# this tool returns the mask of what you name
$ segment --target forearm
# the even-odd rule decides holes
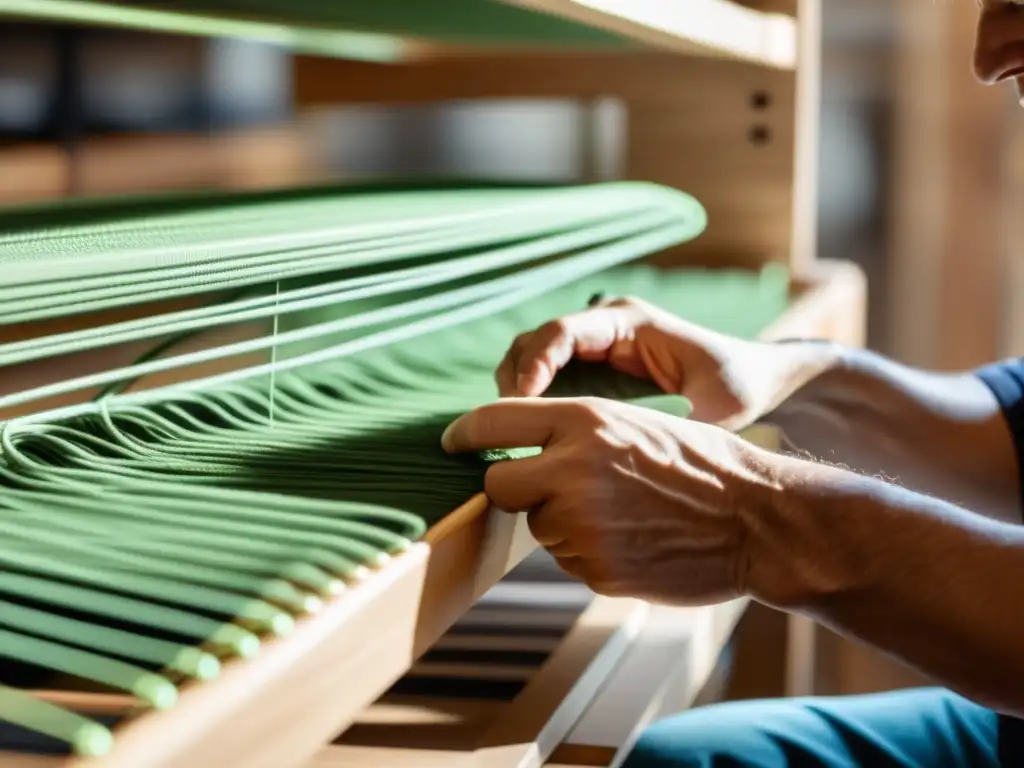
[[[790,444],[821,460],[844,465],[862,473],[883,476],[911,490],[946,499],[986,515],[1015,522],[1020,520],[1018,470],[1012,438],[993,393],[973,373],[947,374],[917,370],[863,350],[844,349],[837,355],[836,348],[819,345],[820,353],[834,362],[787,398],[766,420],[780,427]],[[781,353],[806,358],[810,347]]]
[[[978,516],[946,503],[843,470],[785,458],[795,468],[770,507],[761,506],[749,521],[747,582],[754,596],[780,608],[805,613],[840,632],[860,639],[899,658],[942,683],[989,706],[1024,716],[1024,611],[1024,528]]]

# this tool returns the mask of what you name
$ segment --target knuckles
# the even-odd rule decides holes
[[[563,406],[567,417],[571,418],[573,424],[582,427],[588,427],[596,429],[606,426],[610,419],[610,406],[608,402],[595,397],[579,397],[565,400]]]

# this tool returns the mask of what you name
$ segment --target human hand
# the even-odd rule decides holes
[[[573,357],[590,362],[606,362],[624,373],[651,379],[666,393],[685,395],[694,405],[693,419],[735,430],[746,426],[779,405],[782,400],[829,364],[827,347],[808,348],[804,345],[773,345],[727,336],[686,321],[639,299],[621,299],[601,304],[551,322],[517,337],[497,370],[496,377],[501,396],[535,397],[545,393],[556,375]]]
[[[746,520],[758,517],[760,507],[773,504],[776,494],[775,457],[720,428],[613,401],[593,398],[512,398],[483,406],[453,421],[441,441],[448,452],[478,451],[495,448],[542,447],[540,455],[497,463],[487,471],[485,491],[496,507],[510,511],[528,510],[529,528],[540,544],[549,550],[566,572],[582,579],[597,593],[679,605],[717,603],[745,594]]]

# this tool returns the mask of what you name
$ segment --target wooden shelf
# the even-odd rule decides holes
[[[379,62],[414,59],[451,46],[465,51],[492,52],[497,49],[593,50],[652,48],[688,55],[726,57],[777,68],[793,69],[797,61],[797,26],[794,16],[760,10],[731,0],[462,0],[449,4],[444,14],[426,13],[408,0],[380,0],[362,5],[334,0],[315,7],[298,3],[286,11],[271,8],[264,2],[234,2],[226,12],[213,0],[192,0],[171,4],[148,0],[0,0],[0,17],[38,19],[212,37],[234,36],[279,44],[304,53]]]
[[[341,738],[321,751],[305,768],[384,766],[404,768],[444,765],[454,768],[538,768],[550,759],[570,761],[586,754],[592,765],[608,765],[630,748],[637,733],[658,714],[690,707],[716,664],[747,601],[695,608],[653,607],[635,600],[595,597],[585,588],[591,602],[571,619],[570,628],[547,657],[522,676],[525,685],[511,697],[464,689],[467,676],[455,674],[417,695],[389,694],[371,706]],[[495,608],[488,638],[505,644],[507,652],[483,657],[471,674],[472,682],[502,683],[516,664],[521,642],[548,637],[552,628],[536,618],[517,621],[515,635],[501,626],[502,608]],[[530,607],[530,595],[539,599],[562,586],[576,586],[556,572],[549,582],[523,584],[522,608]],[[414,668],[409,677],[423,678]],[[467,646],[479,636],[467,636]],[[535,616],[546,611],[538,605]]]
[[[300,123],[210,134],[118,134],[88,137],[82,140],[73,157],[59,147],[49,144],[14,145],[0,148],[0,207],[55,200],[68,195],[98,197],[135,194],[155,194],[188,190],[244,190],[291,187],[314,182],[318,177],[314,140]]]
[[[787,15],[763,12],[729,0],[684,0],[673,2],[666,0],[501,0],[506,3],[569,19],[588,26],[605,30],[651,47],[693,55],[720,56],[786,69],[795,68],[797,61],[797,31],[795,19]]]

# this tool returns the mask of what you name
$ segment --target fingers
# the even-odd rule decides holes
[[[495,375],[500,397],[513,397],[520,394],[516,382],[517,375],[515,358],[512,355],[511,349],[503,359],[498,368]]]
[[[600,304],[594,308],[553,321],[532,332],[524,334],[517,338],[499,367],[496,376],[500,393],[503,397],[514,396],[533,397],[542,394],[550,385],[554,377],[574,356],[593,361],[605,360],[616,343],[628,336],[630,306],[621,304]]]
[[[549,442],[560,419],[558,415],[561,405],[557,400],[530,399],[508,399],[480,407],[458,418],[447,427],[441,438],[442,447],[449,452],[464,452],[494,448],[541,447]]]
[[[551,490],[548,486],[548,479],[551,473],[545,471],[545,466],[549,463],[543,455],[534,457],[499,462],[488,469],[485,478],[485,493],[495,506],[507,512],[517,512],[534,509],[542,505],[548,497]],[[537,536],[531,520],[531,531]]]
[[[577,554],[569,545],[566,540],[566,531],[564,523],[560,518],[558,511],[548,504],[532,509],[528,514],[527,520],[531,534],[540,545],[556,556],[572,556]]]

